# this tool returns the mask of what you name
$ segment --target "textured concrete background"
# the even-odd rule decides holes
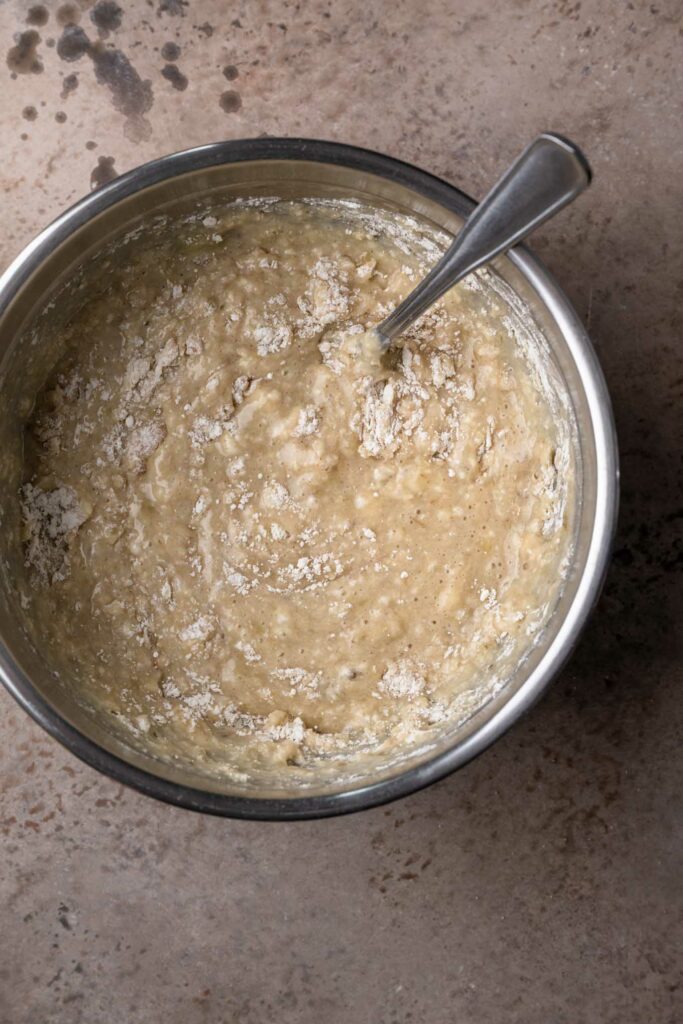
[[[580,649],[547,698],[495,747],[456,776],[404,802],[346,819],[287,825],[238,823],[193,816],[126,791],[76,762],[1,694],[0,1021],[4,1024],[296,1024],[672,1024],[682,1017],[676,947],[681,945],[680,656],[675,635],[681,612],[680,568],[681,212],[681,8],[678,0],[482,3],[477,0],[243,2],[212,0],[137,0],[32,4],[5,0],[0,15],[5,60],[1,76],[3,263],[67,204],[113,176],[153,156],[202,142],[267,133],[325,137],[370,146],[418,163],[478,196],[535,131],[550,127],[576,138],[591,157],[597,179],[588,195],[537,236],[534,246],[560,278],[595,340],[614,397],[623,458],[623,521],[607,589]]]

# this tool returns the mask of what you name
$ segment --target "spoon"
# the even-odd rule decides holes
[[[372,330],[375,346],[379,340],[381,352],[386,351],[392,341],[448,290],[473,271],[516,244],[573,200],[590,184],[592,173],[587,160],[576,145],[561,136],[551,133],[542,133],[526,148],[467,219],[455,240],[438,263],[390,315]]]

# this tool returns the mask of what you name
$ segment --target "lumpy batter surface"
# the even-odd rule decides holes
[[[91,299],[62,333],[62,357],[38,399],[27,430],[23,507],[31,615],[56,667],[93,704],[163,756],[202,757],[235,769],[261,764],[312,765],[318,757],[416,742],[424,732],[448,721],[456,698],[508,673],[528,648],[556,599],[569,544],[572,467],[546,388],[512,333],[503,304],[479,285],[457,287],[372,371],[357,357],[360,336],[395,306],[425,272],[420,256],[358,212],[298,201],[227,207],[147,240],[121,265],[112,257]]]

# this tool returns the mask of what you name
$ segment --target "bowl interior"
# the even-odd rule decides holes
[[[239,198],[260,196],[350,198],[411,215],[430,229],[455,235],[472,204],[453,188],[403,165],[364,166],[361,156],[356,167],[326,159],[219,159],[220,154],[199,155],[193,162],[149,165],[83,201],[43,233],[5,276],[0,323],[0,483],[3,493],[0,586],[0,675],[26,708],[55,735],[91,763],[158,796],[203,809],[274,817],[310,813],[328,813],[381,800],[416,788],[459,765],[488,744],[536,699],[571,647],[592,598],[600,568],[599,541],[605,529],[600,469],[601,438],[597,436],[593,384],[592,353],[569,307],[538,265],[523,252],[497,259],[492,273],[495,286],[517,316],[538,333],[569,395],[576,425],[579,494],[572,567],[551,619],[506,685],[482,704],[480,699],[463,700],[462,714],[434,738],[389,764],[367,760],[362,770],[320,772],[295,789],[263,779],[245,783],[211,775],[201,767],[158,760],[82,705],[67,686],[58,685],[51,669],[29,638],[14,583],[23,570],[17,492],[21,473],[22,429],[35,395],[56,359],[46,328],[66,322],[87,294],[89,270],[103,250],[116,241],[123,256],[136,231],[159,215],[179,216]]]

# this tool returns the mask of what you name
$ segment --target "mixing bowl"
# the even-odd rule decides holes
[[[348,780],[325,777],[301,790],[270,785],[260,790],[227,778],[209,778],[198,766],[163,762],[112,729],[59,682],[22,624],[22,609],[13,583],[22,561],[17,491],[20,484],[22,429],[36,392],[57,354],[50,349],[49,332],[35,329],[36,323],[64,322],[72,305],[87,292],[87,266],[115,240],[127,238],[153,216],[196,209],[198,203],[262,196],[350,198],[411,215],[429,226],[455,235],[474,202],[452,186],[412,166],[374,152],[326,142],[289,139],[260,139],[212,144],[168,156],[135,169],[73,206],[30,243],[0,279],[0,471],[2,530],[0,541],[0,677],[12,695],[43,728],[86,762],[110,776],[149,795],[194,810],[236,817],[284,820],[338,814],[385,802],[419,789],[459,767],[486,748],[538,699],[570,654],[596,600],[606,567],[617,511],[617,450],[609,396],[594,350],[574,310],[552,277],[526,249],[520,246],[495,262],[492,273],[544,338],[570,396],[577,424],[579,496],[572,561],[562,593],[546,626],[511,678],[493,696],[443,732],[437,741],[408,753],[402,760]]]

